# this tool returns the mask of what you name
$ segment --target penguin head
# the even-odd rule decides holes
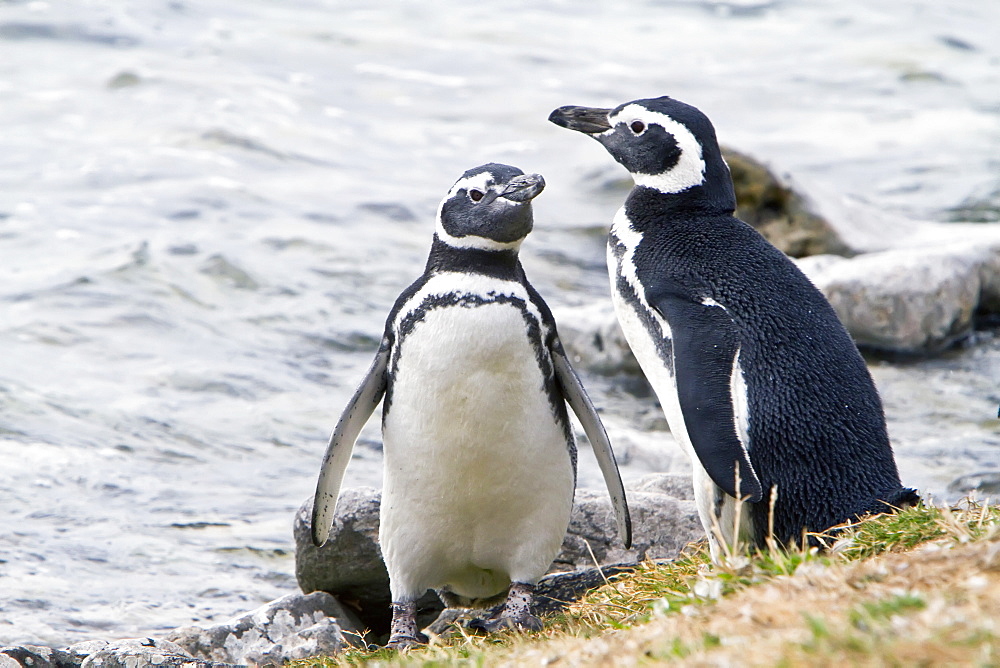
[[[733,199],[730,173],[721,155],[713,126],[699,109],[668,97],[663,97],[632,101],[612,109],[566,106],[554,110],[548,119],[555,124],[590,135],[602,144],[614,158],[630,172],[637,186],[644,186],[666,194],[684,193],[699,188],[713,198]]]
[[[451,188],[438,208],[436,236],[448,246],[485,250],[516,250],[533,227],[531,200],[543,190],[545,183],[541,175],[524,173],[516,167],[495,163],[490,163],[466,171]]]

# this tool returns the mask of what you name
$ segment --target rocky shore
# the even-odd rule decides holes
[[[728,150],[741,204],[739,214],[798,262],[801,269],[823,291],[861,348],[896,355],[924,356],[939,353],[972,334],[977,323],[1000,316],[1000,225],[924,223],[906,237],[897,237],[890,222],[852,217],[828,221],[822,210],[751,159]],[[350,643],[362,642],[360,633],[367,629],[366,642],[380,642],[388,629],[389,580],[377,546],[379,492],[371,488],[344,489],[330,543],[317,550],[309,538],[310,499],[305,502],[294,519],[297,581],[303,593],[286,596],[228,622],[207,628],[184,627],[159,638],[83,642],[61,649],[30,646],[0,647],[0,667],[110,668],[120,666],[279,665],[286,660],[333,653]],[[552,611],[603,581],[603,577],[647,559],[674,558],[686,543],[702,537],[689,483],[684,477],[664,474],[645,477],[628,489],[635,534],[632,550],[618,544],[609,500],[604,493],[578,489],[570,528],[550,573],[539,586],[539,612]],[[581,370],[603,375],[640,373],[619,329],[610,303],[555,309],[563,342]],[[442,612],[442,604],[431,594],[421,601],[421,622],[431,625]]]
[[[377,543],[380,491],[372,488],[344,489],[329,542],[320,549],[313,546],[310,535],[311,499],[305,500],[295,518],[296,576],[303,593],[288,595],[225,623],[206,628],[191,626],[177,629],[160,638],[84,642],[60,649],[30,646],[0,647],[0,668],[136,668],[140,666],[178,666],[281,665],[284,661],[334,653],[349,643],[384,643],[389,627],[389,581]],[[538,589],[535,614],[552,613],[617,573],[645,559],[675,558],[684,546],[702,535],[687,476],[665,474],[648,476],[630,487],[628,494],[635,530],[632,549],[625,550],[618,542],[614,516],[607,493],[578,489],[571,522],[560,553]],[[445,609],[435,595],[429,594],[420,601],[420,622],[442,633],[456,615]]]

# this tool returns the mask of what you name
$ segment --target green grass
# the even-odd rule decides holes
[[[927,605],[922,597],[914,594],[907,593],[894,596],[890,598],[868,602],[864,602],[850,611],[849,618],[851,625],[863,630],[871,627],[878,623],[889,620],[895,616],[901,616],[913,611],[924,609]]]
[[[885,553],[906,551],[929,541],[963,543],[1000,535],[1000,506],[985,506],[971,501],[953,509],[921,505],[890,515],[878,516],[845,526],[825,538],[831,549],[822,553],[815,549],[790,550],[770,549],[749,557],[737,556],[712,566],[705,544],[692,544],[678,559],[668,562],[643,562],[633,571],[615,577],[580,600],[563,613],[546,619],[546,629],[536,634],[502,633],[488,637],[470,636],[460,629],[453,637],[435,639],[430,645],[401,654],[382,648],[351,648],[334,657],[295,662],[296,667],[320,666],[407,665],[438,666],[481,666],[494,664],[514,650],[556,639],[591,638],[613,630],[625,630],[648,623],[652,619],[674,615],[690,606],[708,606],[733,593],[795,573],[803,564],[814,563],[823,565],[874,558]],[[920,612],[926,603],[918,594],[904,593],[851,608],[846,620],[826,620],[818,610],[803,614],[804,621],[812,639],[801,648],[808,655],[836,650],[851,656],[863,656],[888,637],[891,620]],[[720,637],[706,632],[699,640],[667,642],[659,659],[682,659],[694,652],[709,651],[720,644]]]

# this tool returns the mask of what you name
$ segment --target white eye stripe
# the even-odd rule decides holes
[[[474,189],[485,193],[490,190],[489,185],[490,181],[495,181],[494,175],[489,172],[483,172],[469,177],[463,178],[456,182],[447,195],[449,198],[464,189],[468,192]]]

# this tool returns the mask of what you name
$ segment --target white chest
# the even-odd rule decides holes
[[[383,424],[385,468],[380,537],[395,596],[444,585],[465,596],[485,596],[495,593],[512,579],[531,582],[543,574],[561,545],[572,504],[574,476],[566,434],[552,411],[537,353],[527,334],[534,322],[523,304],[495,302],[472,306],[460,304],[427,310],[403,339],[397,351],[391,403]]]

